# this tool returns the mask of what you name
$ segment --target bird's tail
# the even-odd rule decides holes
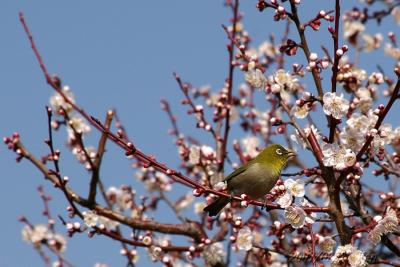
[[[230,199],[226,197],[219,197],[218,199],[204,208],[203,211],[208,212],[209,216],[216,216],[230,201]]]

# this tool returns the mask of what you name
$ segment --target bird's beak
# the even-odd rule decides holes
[[[289,158],[297,156],[297,153],[296,152],[292,150],[288,150],[288,154]]]

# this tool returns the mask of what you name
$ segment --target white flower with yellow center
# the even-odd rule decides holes
[[[88,227],[92,227],[96,226],[99,220],[99,216],[94,212],[90,210],[88,211],[86,211],[82,212],[83,218],[85,223]]]
[[[335,253],[331,258],[332,264],[333,267],[346,266],[346,262],[352,267],[362,267],[367,265],[366,258],[362,251],[358,250],[353,246],[350,244],[348,244],[344,246],[338,246]]]
[[[398,217],[397,219],[396,211],[393,209],[389,209],[386,214],[384,218],[380,220],[376,226],[369,232],[368,237],[368,238],[373,245],[377,245],[381,240],[381,236],[387,234],[391,233],[397,230],[399,222]]]
[[[245,73],[245,80],[252,86],[255,88],[261,89],[265,89],[265,87],[267,80],[266,78],[260,69],[254,69],[256,70],[251,69]]]
[[[253,241],[254,237],[252,232],[250,228],[247,226],[246,226],[239,230],[237,237],[236,243],[239,250],[244,250],[248,251],[252,249],[253,245]]]
[[[202,256],[206,263],[210,266],[216,266],[224,262],[226,255],[223,245],[224,244],[220,242],[216,242],[209,245],[205,247],[202,253]]]
[[[285,211],[284,215],[286,223],[290,224],[293,228],[297,229],[298,228],[302,228],[304,225],[307,214],[306,213],[301,207],[295,206],[290,206],[286,208]]]
[[[350,149],[345,149],[345,147],[341,145],[327,143],[322,146],[323,157],[324,155],[323,161],[324,165],[329,167],[331,166],[335,168],[337,170],[342,170],[346,168],[354,165],[356,160],[356,156],[354,152]]]
[[[328,253],[332,253],[333,251],[334,246],[336,245],[336,241],[331,237],[323,237],[319,244],[321,251],[321,252]]]
[[[339,97],[336,93],[335,93],[328,92],[324,94],[323,99],[323,109],[325,114],[329,116],[330,114],[331,116],[337,119],[341,119],[344,115],[345,116],[349,108],[349,101],[344,98],[342,93]]]
[[[300,106],[298,105],[294,105],[292,109],[292,112],[296,118],[301,119],[306,118],[309,112],[309,109],[307,105]]]
[[[295,180],[291,179],[287,179],[284,183],[285,187],[287,188],[291,195],[295,196],[296,197],[303,197],[305,194],[305,183],[304,181],[299,179]]]

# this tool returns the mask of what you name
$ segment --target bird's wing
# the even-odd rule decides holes
[[[227,176],[224,180],[224,182],[228,182],[228,181],[237,176],[245,171],[248,164],[248,163],[240,167]]]

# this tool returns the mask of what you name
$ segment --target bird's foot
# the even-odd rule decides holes
[[[268,210],[267,203],[268,201],[266,198],[262,206],[261,207],[261,212],[264,208],[267,212]]]

